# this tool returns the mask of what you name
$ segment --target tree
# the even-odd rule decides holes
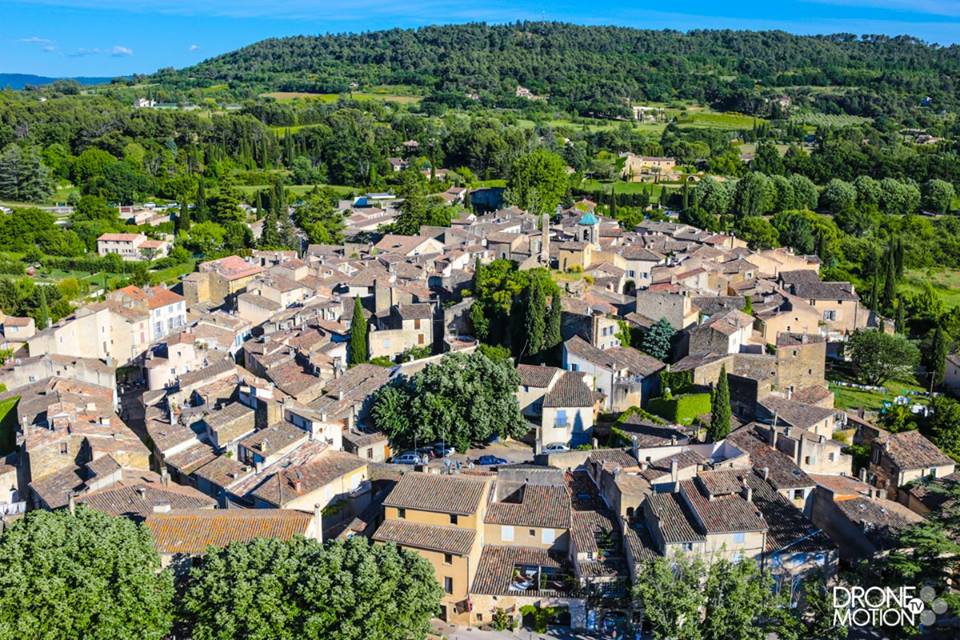
[[[928,359],[928,370],[932,377],[932,385],[937,388],[943,384],[946,370],[946,358],[949,353],[951,340],[942,327],[937,326],[934,333]]]
[[[46,294],[47,287],[43,286],[44,287],[38,287],[39,305],[36,310],[34,318],[37,327],[41,330],[46,329],[50,323],[50,311],[48,305]]]
[[[641,612],[654,640],[701,640],[701,633],[699,627],[702,602],[701,582],[705,572],[702,562],[691,555],[679,554],[669,560],[659,557],[649,562],[637,573],[638,578],[633,590],[636,608]]]
[[[706,435],[711,442],[717,442],[727,437],[730,431],[731,412],[729,382],[725,366],[724,364],[721,368],[718,382],[711,394],[711,422]]]
[[[49,169],[44,165],[38,152],[33,148],[23,148],[16,144],[9,144],[0,153],[0,199],[25,202],[43,200],[53,192],[53,185]]]
[[[824,575],[810,575],[802,582],[800,602],[804,605],[796,610],[796,614],[805,631],[802,637],[814,640],[844,640],[847,636],[848,628],[836,623],[835,609],[831,593],[827,586]]]
[[[776,194],[774,185],[771,179],[764,174],[756,172],[751,172],[738,181],[736,188],[736,205],[740,215],[749,216],[761,215],[772,211],[775,203]]]
[[[770,176],[781,175],[784,173],[784,164],[781,155],[773,143],[766,141],[762,141],[757,145],[755,155],[751,165],[751,170],[760,172]]]
[[[779,246],[779,234],[776,228],[766,219],[760,216],[751,216],[737,219],[735,227],[737,233],[741,239],[747,242],[750,249],[755,250],[771,249]]]
[[[770,634],[780,630],[777,623],[782,618],[781,609],[785,604],[782,597],[773,594],[773,581],[769,573],[761,573],[757,562],[747,561],[735,562],[725,559],[719,559],[711,564],[704,587],[704,616],[701,628],[703,640],[759,640],[775,635],[783,639],[783,634]]]
[[[948,397],[941,395],[936,395],[931,402],[932,413],[925,422],[922,429],[932,442],[945,453],[956,460],[960,459],[960,403]]]
[[[344,217],[334,207],[333,194],[326,190],[316,188],[305,197],[305,202],[296,208],[294,218],[298,226],[306,233],[309,243],[314,244],[340,244],[343,240],[343,233],[345,226]]]
[[[361,535],[348,540],[323,543],[299,537],[284,542],[275,538],[259,538],[247,543],[236,543],[209,553],[191,569],[189,585],[183,595],[183,609],[193,638],[200,640],[264,639],[275,638],[314,640],[408,640],[425,636],[429,629],[429,621],[437,613],[442,593],[431,565],[416,553],[399,549],[394,545],[371,544]]]
[[[838,213],[847,210],[855,205],[857,197],[857,191],[853,185],[837,178],[834,178],[828,182],[820,196],[820,206],[833,213]]]
[[[924,208],[937,213],[948,213],[951,209],[953,200],[956,196],[956,192],[953,184],[944,180],[937,179],[933,179],[926,182],[923,189],[922,200]]]
[[[671,347],[671,340],[676,332],[670,323],[666,318],[661,318],[652,326],[646,332],[641,343],[641,350],[649,355],[662,361],[666,360],[670,353]]]
[[[911,376],[920,358],[919,350],[903,336],[895,334],[891,335],[878,330],[861,330],[852,333],[845,344],[845,351],[852,361],[858,378],[865,384],[880,385],[892,379],[903,379]]]
[[[794,200],[796,207],[802,209],[812,210],[817,207],[819,199],[819,192],[816,186],[810,179],[803,175],[795,174],[790,176],[790,181],[793,188]]]
[[[368,335],[368,326],[367,321],[364,315],[364,311],[359,297],[355,297],[353,315],[351,319],[350,332],[349,359],[350,364],[357,364],[365,362],[369,359],[367,339]]]
[[[732,209],[734,200],[734,182],[727,180],[721,181],[711,176],[707,176],[694,187],[694,199],[697,205],[705,211],[713,215],[725,215]]]
[[[74,515],[67,510],[53,511],[36,510],[14,523],[0,536],[0,604],[0,638],[77,638],[160,639],[166,637],[173,623],[173,579],[169,571],[163,570],[147,529],[127,519],[109,516],[80,505]]]
[[[562,342],[562,335],[561,331],[562,319],[562,296],[558,293],[554,293],[551,299],[551,303],[547,320],[547,324],[545,336],[545,349],[550,350],[557,348]]]
[[[532,356],[537,356],[544,350],[546,343],[546,323],[547,317],[546,296],[540,279],[534,279],[527,290],[523,307],[524,322],[523,327],[525,338],[525,344],[518,344],[522,352]]]
[[[510,169],[505,197],[511,204],[535,214],[552,213],[561,202],[568,190],[569,182],[564,161],[559,155],[544,149],[539,149],[530,153],[524,154],[515,159]]]
[[[469,354],[455,353],[427,366],[412,377],[399,376],[376,394],[371,412],[378,428],[384,431],[397,446],[407,446],[419,442],[442,440],[452,444],[462,453],[473,445],[487,442],[493,437],[519,437],[527,432],[527,426],[520,413],[515,391],[520,382],[515,369],[509,361],[494,361],[479,351]],[[382,422],[377,417],[389,419]]]

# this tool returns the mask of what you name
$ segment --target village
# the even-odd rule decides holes
[[[0,461],[0,531],[30,511],[91,509],[145,524],[164,565],[180,574],[211,548],[262,537],[332,540],[359,536],[415,552],[430,562],[443,592],[438,624],[485,628],[504,616],[519,621],[525,606],[552,610],[555,623],[587,632],[614,627],[632,615],[629,594],[642,566],[653,558],[689,556],[706,562],[752,560],[773,577],[778,591],[795,601],[807,576],[826,576],[889,551],[899,533],[944,507],[938,487],[957,483],[955,462],[916,430],[888,433],[873,412],[836,407],[826,371],[846,360],[844,345],[855,332],[894,333],[894,322],[869,310],[852,283],[820,280],[820,259],[784,248],[752,250],[735,235],[704,231],[682,222],[645,220],[629,231],[587,199],[541,216],[510,206],[479,213],[460,208],[450,227],[421,226],[418,235],[370,234],[397,214],[392,194],[372,194],[341,204],[348,240],[336,245],[305,244],[304,251],[254,250],[201,263],[175,287],[126,285],[45,328],[31,318],[8,316],[2,320],[3,347],[14,351],[0,372],[3,435],[16,439],[13,452]],[[550,359],[508,358],[514,400],[524,422],[522,435],[457,446],[444,438],[412,444],[385,432],[372,410],[382,389],[449,362],[494,358],[475,326],[478,271],[492,266],[545,274],[558,287],[560,341]],[[98,253],[134,261],[165,256],[170,244],[141,234],[109,233],[98,239]],[[663,336],[662,354],[645,352],[631,336]],[[960,388],[960,369],[950,357],[944,387]],[[473,194],[456,186],[441,195],[450,205]],[[870,453],[857,461],[846,450],[852,444]],[[715,410],[726,393],[728,414]]]

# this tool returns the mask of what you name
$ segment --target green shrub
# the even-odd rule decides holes
[[[651,412],[671,422],[683,424],[691,424],[695,418],[711,411],[710,393],[692,393],[672,397],[671,399],[659,398],[652,399],[648,406]]]

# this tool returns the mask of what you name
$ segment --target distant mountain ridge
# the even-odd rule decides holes
[[[114,77],[83,77],[61,78],[48,77],[29,74],[7,73],[0,73],[0,89],[4,89],[8,88],[16,90],[20,90],[29,85],[38,86],[50,84],[59,80],[72,80],[84,85],[94,85],[107,83],[111,81]]]

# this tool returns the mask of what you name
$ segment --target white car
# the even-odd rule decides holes
[[[415,452],[405,452],[392,457],[391,462],[397,464],[415,465],[424,464],[423,456]]]
[[[544,450],[548,452],[553,452],[553,453],[570,451],[570,447],[563,443],[556,442],[558,443],[552,443],[545,446]]]

